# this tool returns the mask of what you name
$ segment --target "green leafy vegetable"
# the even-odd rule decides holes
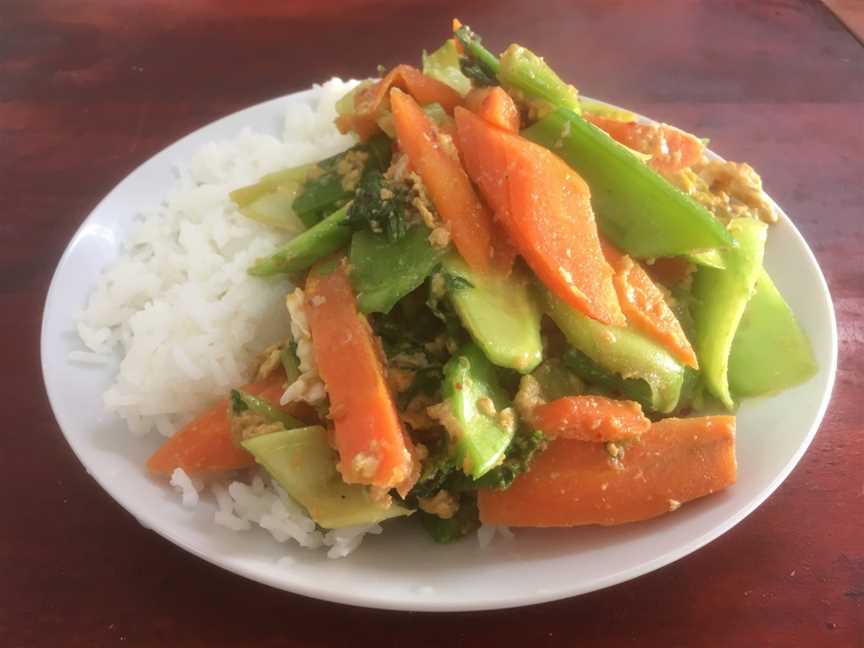
[[[445,250],[432,246],[428,240],[429,231],[422,223],[413,226],[394,240],[365,230],[354,233],[350,253],[351,279],[361,313],[388,312],[395,304],[422,284],[438,265],[439,261]]]
[[[418,512],[422,525],[435,542],[443,544],[455,541],[478,529],[480,525],[479,514],[475,497],[465,494],[460,497],[459,508],[451,518],[445,519],[422,511]]]
[[[410,189],[405,184],[388,181],[379,170],[371,170],[364,175],[357,189],[355,198],[349,210],[347,223],[355,229],[366,229],[374,234],[380,234],[389,242],[399,241],[408,231],[410,216],[413,212]]]
[[[501,490],[508,489],[518,475],[528,471],[535,456],[547,447],[548,441],[542,432],[528,429],[517,432],[507,450],[502,464],[494,468],[473,483],[473,488],[487,488]]]
[[[344,152],[321,161],[307,172],[305,181],[299,190],[292,206],[298,217],[309,227],[317,223],[326,215],[345,204],[352,198],[361,178],[372,171],[384,171],[390,164],[391,144],[386,135],[377,135],[364,144],[359,144]]]
[[[447,437],[443,437],[437,440],[427,443],[428,457],[423,461],[421,474],[406,500],[416,503],[416,498],[424,498],[431,497],[447,486],[449,480],[457,473],[465,477],[456,466],[449,448]]]

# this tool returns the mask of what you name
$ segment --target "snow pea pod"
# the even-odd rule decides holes
[[[607,325],[590,318],[572,308],[547,290],[543,289],[541,295],[545,310],[562,332],[570,344],[599,366],[625,379],[642,379],[650,388],[650,405],[653,410],[663,413],[671,412],[678,403],[684,376],[684,367],[663,348],[633,328]]]
[[[318,260],[346,245],[351,237],[351,230],[346,223],[350,203],[300,234],[270,256],[259,259],[247,270],[251,275],[263,277],[279,274],[297,272],[307,269]]]
[[[541,336],[541,312],[530,284],[530,279],[517,269],[507,277],[494,273],[473,272],[457,254],[452,253],[443,259],[442,265],[448,278],[448,291],[449,297],[462,323],[485,354],[496,365],[526,373],[531,371],[541,362],[543,355]]]
[[[725,270],[720,270],[704,266],[699,268],[694,278],[692,292],[693,297],[692,310],[694,325],[694,343],[705,387],[730,410],[734,404],[729,390],[728,373],[730,353],[736,332],[761,271],[767,228],[764,223],[751,218],[735,218],[728,224],[729,231],[736,241],[737,245],[724,251]]]
[[[386,237],[366,230],[356,231],[352,238],[350,254],[351,278],[360,311],[364,313],[380,312],[387,313],[397,302],[415,289],[432,273],[446,250],[431,245],[428,240],[429,230],[423,225],[414,225],[398,240],[388,241]]]
[[[806,381],[815,374],[817,367],[809,340],[796,319],[791,309],[774,284],[767,272],[763,268],[757,280],[755,291],[747,305],[734,337],[730,354],[728,374],[730,391],[737,397],[756,396],[780,391]]]

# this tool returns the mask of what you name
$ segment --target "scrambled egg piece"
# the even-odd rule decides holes
[[[749,164],[724,161],[710,161],[704,160],[698,164],[666,175],[667,179],[674,185],[692,197],[709,210],[717,218],[725,223],[736,217],[754,217],[769,224],[777,222],[778,217],[762,187],[761,178]]]

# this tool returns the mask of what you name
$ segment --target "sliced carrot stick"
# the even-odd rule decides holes
[[[238,469],[254,465],[255,461],[251,454],[235,445],[231,432],[228,400],[223,398],[164,442],[156,452],[148,459],[146,464],[151,473],[168,477],[177,467],[191,475],[198,475]],[[284,389],[285,375],[277,371],[265,380],[241,387],[245,391],[277,405]]]
[[[599,128],[607,132],[613,139],[639,152],[652,155],[648,165],[660,172],[671,172],[688,167],[700,161],[703,155],[705,146],[703,142],[691,134],[666,124],[644,124],[633,121],[626,122],[595,115],[585,114],[585,118]]]
[[[311,269],[306,282],[306,311],[316,362],[330,399],[330,414],[335,426],[335,444],[340,456],[340,471],[344,481],[386,488],[399,487],[414,475],[414,462],[411,444],[404,432],[391,394],[388,388],[380,353],[367,320],[358,312],[348,273],[346,260],[330,258],[318,263]]]
[[[355,114],[337,118],[336,123],[341,132],[346,133],[353,129],[363,141],[378,131],[376,120],[385,108],[390,89],[396,87],[405,91],[421,104],[439,103],[448,114],[452,114],[453,109],[462,102],[460,95],[446,84],[424,74],[414,67],[406,65],[399,65],[394,68],[380,81],[358,91],[354,98]]]
[[[603,241],[603,252],[615,272],[613,282],[618,295],[620,305],[629,323],[660,343],[679,360],[694,369],[698,369],[698,359],[680,323],[668,304],[661,291],[640,264],[618,250],[608,242]]]
[[[411,97],[395,88],[391,92],[390,102],[399,146],[408,157],[413,167],[422,179],[430,198],[449,229],[453,244],[471,268],[481,271],[488,270],[492,265],[495,237],[493,219],[475,191],[461,163],[453,141],[441,133],[434,123]]]
[[[581,395],[565,397],[536,407],[533,413],[532,424],[548,436],[553,437],[595,442],[608,442],[627,441],[638,437],[650,428],[652,422],[644,416],[640,405],[634,401],[617,400],[595,395]]]
[[[478,501],[481,521],[488,524],[536,527],[561,527],[593,524],[612,525],[648,519],[675,510],[683,503],[727,488],[736,481],[735,436],[735,418],[728,415],[686,419],[666,419],[656,423],[636,441],[625,446],[623,456],[613,461],[603,444],[557,438],[534,461],[528,473],[519,476],[510,488],[504,491],[480,490]]]
[[[488,122],[509,132],[518,133],[520,124],[520,118],[518,110],[514,101],[500,86],[473,89],[465,98],[465,107],[469,110]]]
[[[459,147],[466,169],[505,228],[517,250],[544,284],[562,299],[587,315],[604,323],[621,325],[625,322],[612,281],[612,270],[603,257],[587,184],[559,158],[545,148],[489,124],[461,106],[455,112]]]

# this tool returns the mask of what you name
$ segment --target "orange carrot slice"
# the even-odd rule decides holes
[[[461,163],[452,140],[441,133],[434,123],[411,97],[394,88],[391,92],[391,104],[398,143],[423,181],[430,198],[449,229],[452,240],[456,248],[471,268],[484,272],[492,267],[493,249],[495,239],[492,217],[475,191]]]
[[[399,65],[394,68],[380,81],[358,91],[354,98],[355,114],[337,118],[336,123],[341,132],[346,133],[353,129],[363,141],[367,139],[379,130],[376,121],[386,107],[386,102],[391,88],[396,87],[405,91],[421,104],[439,103],[448,114],[452,114],[454,108],[461,103],[460,95],[446,84],[424,74],[414,67],[407,65]]]
[[[693,135],[674,127],[664,124],[644,124],[633,121],[626,122],[595,115],[587,115],[583,116],[593,124],[608,133],[613,139],[639,152],[652,155],[649,165],[657,171],[665,173],[672,172],[691,166],[702,159],[705,147],[704,143]]]
[[[515,103],[509,95],[499,86],[473,89],[465,98],[465,107],[490,123],[509,132],[518,133],[520,124],[520,116]]]
[[[604,240],[603,245],[604,254],[616,273],[613,279],[621,307],[629,323],[660,343],[679,360],[694,369],[698,369],[698,359],[680,323],[666,301],[661,291],[640,264],[618,250]]]
[[[146,463],[150,472],[157,475],[168,476],[178,467],[191,475],[223,472],[248,467],[256,463],[251,454],[235,445],[231,432],[228,399],[222,399],[165,441]],[[277,405],[284,389],[285,375],[281,372],[277,372],[263,381],[245,386],[241,389]]]
[[[358,312],[348,273],[346,259],[325,259],[312,267],[306,282],[306,311],[316,362],[330,399],[330,414],[335,426],[335,444],[340,456],[340,471],[344,482],[371,485],[384,488],[399,487],[413,475],[414,462],[411,444],[404,432],[391,394],[387,385],[384,366],[370,327],[364,316]]]
[[[727,488],[736,481],[735,436],[735,419],[726,415],[687,419],[666,419],[656,423],[636,441],[625,446],[623,456],[613,461],[603,444],[557,438],[534,461],[528,473],[519,476],[506,491],[480,490],[478,500],[481,522],[488,524],[529,527],[563,527],[593,524],[612,525],[648,519],[675,510],[683,503]]]
[[[573,307],[604,323],[621,325],[625,322],[612,281],[612,270],[603,256],[587,184],[559,158],[549,151],[519,136],[495,127],[460,106],[455,112],[459,147],[466,169],[507,231],[518,252],[547,287]]]
[[[533,413],[533,425],[548,436],[585,441],[598,442],[627,441],[638,437],[650,428],[652,422],[644,416],[640,405],[634,401],[617,400],[595,395],[581,395],[562,398],[536,407]]]

